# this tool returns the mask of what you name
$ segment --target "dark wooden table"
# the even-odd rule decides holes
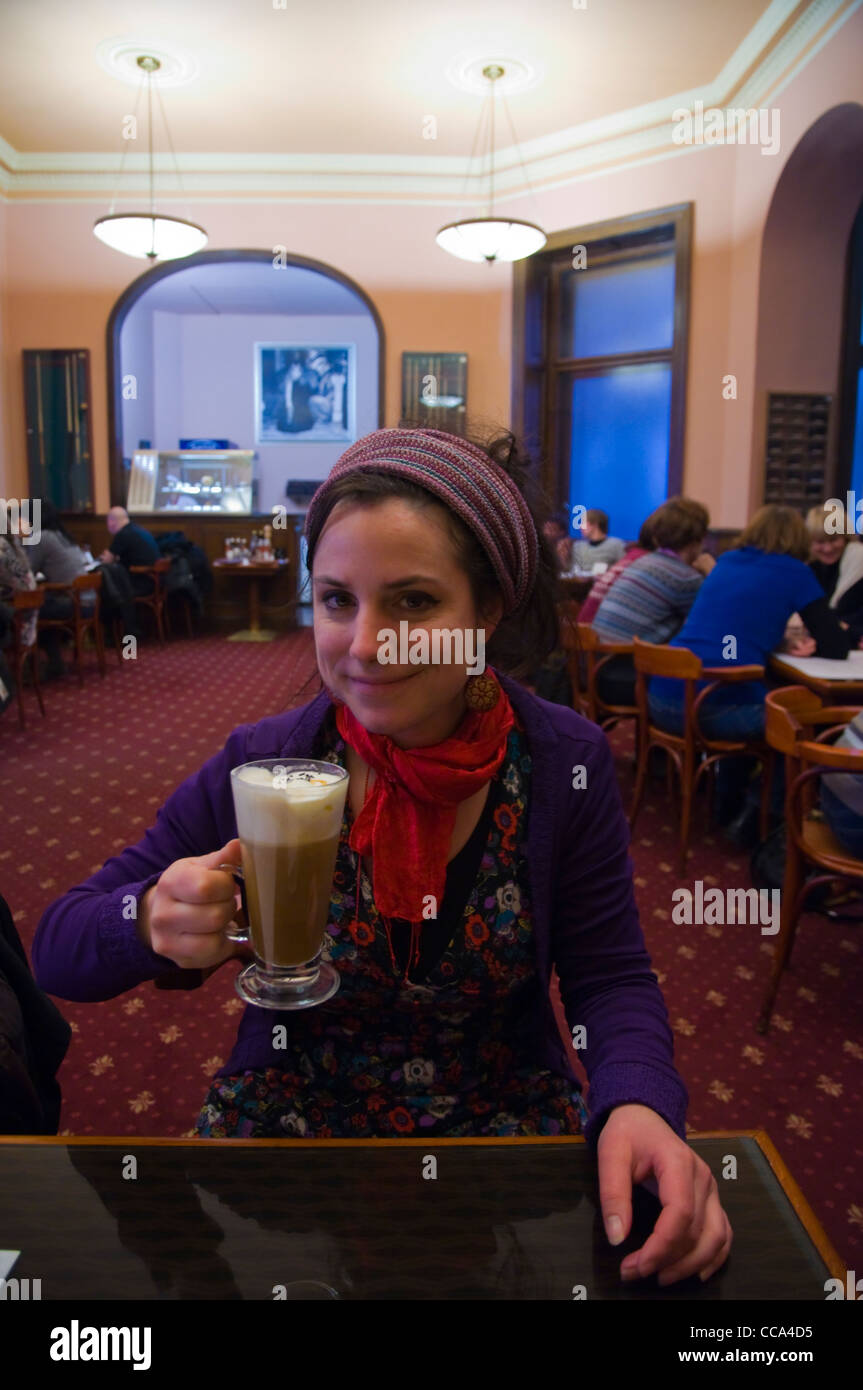
[[[288,560],[275,560],[271,562],[242,562],[217,559],[213,561],[213,567],[230,574],[236,574],[243,577],[248,581],[249,627],[232,634],[226,639],[230,641],[271,641],[278,635],[275,630],[260,628],[260,580],[276,577],[288,564]]]
[[[769,669],[772,674],[788,684],[804,685],[831,703],[850,704],[863,703],[863,652],[853,652],[846,660],[828,661],[827,665],[835,668],[835,676],[816,676],[791,664],[787,657],[771,654]]]
[[[458,1140],[170,1140],[134,1138],[0,1138],[0,1248],[22,1252],[8,1277],[40,1279],[42,1300],[273,1299],[276,1286],[286,1285],[289,1297],[353,1300],[571,1300],[580,1285],[590,1300],[824,1300],[827,1278],[845,1279],[845,1269],[766,1134],[755,1132],[692,1135],[689,1142],[711,1167],[736,1237],[729,1262],[703,1285],[696,1277],[662,1289],[655,1278],[624,1284],[618,1274],[623,1256],[642,1245],[660,1212],[657,1199],[643,1187],[634,1191],[634,1232],[619,1248],[608,1245],[602,1226],[594,1159],[581,1138]],[[729,1154],[738,1163],[735,1179],[725,1179]]]

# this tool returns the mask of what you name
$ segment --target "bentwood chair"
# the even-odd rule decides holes
[[[781,893],[780,922],[771,975],[762,1004],[756,1031],[767,1034],[783,971],[789,963],[797,926],[808,896],[814,889],[841,880],[863,885],[863,861],[850,854],[839,842],[825,819],[816,816],[818,780],[824,772],[854,773],[863,777],[863,752],[830,746],[829,740],[837,736],[860,711],[860,706],[824,706],[819,696],[803,686],[790,686],[769,692],[766,699],[766,737],[771,748],[785,757],[786,775],[785,817],[787,846],[784,879]],[[809,865],[824,872],[805,878]]]
[[[41,713],[44,718],[45,710],[40,685],[37,634],[35,626],[32,641],[26,641],[25,631],[34,614],[38,612],[44,601],[44,596],[40,589],[14,592],[13,597],[12,645],[9,653],[13,675],[16,683],[19,723],[22,729],[26,727],[26,719],[23,697],[23,678],[26,665],[30,660],[33,685]]]
[[[75,659],[79,685],[83,684],[83,661],[84,641],[87,633],[92,631],[100,674],[103,678],[106,672],[104,648],[100,615],[100,593],[102,582],[102,573],[96,572],[77,576],[70,584],[56,583],[44,583],[41,587],[44,592],[68,594],[72,598],[73,612],[71,618],[51,619],[39,618],[39,630],[54,629],[63,629],[73,634],[75,645]],[[96,591],[93,609],[85,614],[82,604],[82,594],[89,591]]]
[[[763,772],[760,815],[760,838],[766,838],[769,826],[769,798],[774,756],[772,748],[760,741],[709,739],[698,727],[698,714],[708,696],[721,686],[764,679],[763,667],[755,665],[718,668],[703,667],[700,657],[685,648],[650,644],[634,638],[633,657],[636,670],[636,695],[639,714],[638,764],[629,827],[634,828],[644,794],[650,748],[657,747],[664,749],[669,760],[668,773],[669,791],[671,786],[671,765],[677,770],[681,792],[679,870],[684,873],[688,852],[692,804],[702,774],[715,775],[715,765],[722,757],[748,755],[761,761]],[[647,680],[652,676],[672,677],[684,681],[683,732],[678,735],[662,729],[650,720]],[[710,683],[696,695],[695,683],[704,680]]]
[[[631,719],[636,722],[637,735],[638,704],[615,704],[604,701],[599,693],[599,678],[603,670],[615,656],[634,654],[632,642],[618,643],[603,641],[593,627],[586,623],[578,623],[577,627],[579,648],[584,654],[586,708],[587,716],[604,729],[611,729],[624,719]]]
[[[171,566],[170,558],[162,557],[151,566],[129,566],[130,574],[141,574],[149,576],[153,582],[153,591],[147,595],[134,595],[134,604],[145,607],[154,614],[160,644],[165,644],[165,610],[166,600],[165,577]]]

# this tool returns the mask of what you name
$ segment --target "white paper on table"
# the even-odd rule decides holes
[[[20,1256],[20,1251],[6,1250],[0,1250],[0,1278],[6,1278]]]
[[[818,679],[838,681],[852,681],[863,682],[863,650],[850,651],[847,659],[837,660],[815,657],[799,657],[779,652],[772,653],[776,659],[808,676]]]

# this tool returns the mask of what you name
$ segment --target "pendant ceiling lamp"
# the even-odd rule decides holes
[[[110,247],[133,257],[152,261],[182,258],[201,250],[207,243],[207,235],[203,228],[191,221],[157,213],[155,208],[153,153],[152,76],[162,65],[157,58],[144,55],[136,60],[145,75],[148,103],[149,210],[114,214],[113,209],[117,194],[111,203],[112,211],[95,223],[93,230],[97,238]],[[162,114],[178,178],[180,177],[163,108]],[[121,179],[129,142],[125,141],[120,173]]]
[[[459,258],[475,262],[516,261],[535,253],[545,245],[547,237],[540,227],[529,222],[494,213],[494,174],[495,82],[504,75],[505,69],[498,64],[490,64],[481,70],[490,84],[487,102],[490,113],[488,151],[489,179],[488,205],[485,215],[464,219],[444,226],[437,232],[436,241],[442,249]],[[480,116],[475,145],[479,142],[485,111]],[[518,147],[513,127],[513,139]]]

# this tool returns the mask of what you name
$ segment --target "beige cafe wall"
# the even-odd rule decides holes
[[[761,240],[774,189],[793,148],[818,118],[841,102],[863,103],[863,14],[860,9],[769,104],[781,110],[780,153],[765,156],[757,146],[689,147],[665,159],[585,178],[504,205],[515,215],[532,218],[553,232],[688,201],[695,205],[684,487],[709,505],[714,526],[733,527],[745,522],[761,465],[755,390]],[[396,424],[400,409],[400,360],[403,350],[465,351],[469,358],[469,405],[472,421],[484,425],[509,422],[511,343],[511,269],[506,266],[475,266],[456,261],[435,247],[434,231],[453,216],[453,208],[428,206],[219,201],[193,204],[194,214],[209,230],[209,248],[287,246],[290,251],[331,265],[354,279],[376,303],[386,331],[386,425]],[[26,495],[21,349],[29,347],[89,347],[91,354],[97,510],[108,506],[105,328],[113,304],[142,267],[97,243],[90,228],[105,209],[99,200],[66,202],[9,197],[0,214],[0,431],[5,469],[0,475],[0,494]],[[809,389],[835,391],[838,362],[838,334],[803,335],[793,348],[805,362]],[[722,400],[722,379],[731,372],[737,379],[737,401]]]

